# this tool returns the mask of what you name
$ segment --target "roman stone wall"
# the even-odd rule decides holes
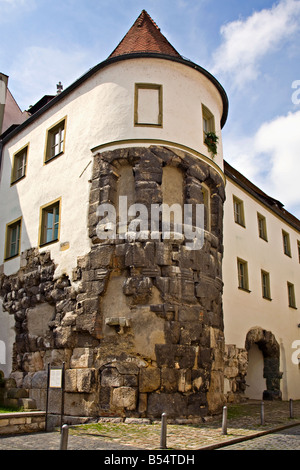
[[[280,349],[279,344],[271,331],[264,330],[260,327],[254,327],[248,331],[245,340],[245,348],[239,348],[235,345],[229,344],[225,344],[224,367],[224,390],[227,402],[239,402],[245,400],[247,396],[247,375],[249,360],[248,352],[253,344],[257,345],[262,354],[263,360],[263,378],[266,379],[266,390],[261,389],[261,398],[265,400],[277,400],[282,398],[281,387],[282,372],[280,372]]]
[[[163,147],[153,146],[149,148],[129,148],[97,153],[94,157],[87,228],[92,242],[90,252],[79,258],[70,280],[67,275],[55,279],[55,266],[50,253],[32,249],[21,254],[21,270],[14,276],[0,276],[0,292],[5,310],[15,316],[16,336],[13,363],[13,376],[18,378],[20,387],[28,389],[38,408],[43,409],[45,403],[47,362],[56,365],[66,362],[65,414],[83,416],[117,415],[121,416],[158,417],[165,411],[171,417],[196,418],[220,411],[223,404],[224,343],[222,301],[222,231],[224,192],[224,183],[218,172],[197,158],[184,152]],[[118,207],[119,196],[128,195],[130,203],[143,204],[150,210],[152,204],[161,204],[165,197],[170,205],[174,192],[176,204],[181,200],[186,204],[203,204],[202,182],[209,190],[210,231],[205,231],[203,247],[197,250],[188,249],[185,237],[178,237],[151,239],[147,231],[142,230],[134,237],[107,239],[99,237],[99,205],[108,203]],[[124,229],[118,224],[117,233]],[[114,226],[107,223],[109,231]],[[55,398],[50,406],[55,408]],[[164,172],[165,167],[174,169]]]

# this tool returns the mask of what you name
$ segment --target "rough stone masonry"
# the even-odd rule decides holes
[[[224,375],[224,344],[222,303],[223,205],[225,196],[223,179],[212,167],[186,152],[159,146],[120,149],[96,153],[94,159],[87,228],[91,242],[91,251],[79,259],[71,279],[66,275],[56,279],[55,272],[56,267],[48,251],[33,248],[21,254],[21,267],[17,274],[10,276],[0,275],[0,292],[5,310],[14,316],[16,336],[12,375],[18,387],[26,388],[40,410],[45,408],[46,396],[47,364],[60,365],[65,361],[65,415],[77,416],[160,417],[163,411],[171,418],[199,418],[219,411],[224,403],[223,383]],[[117,207],[119,194],[126,195],[131,203],[150,205],[172,200],[173,196],[185,204],[203,204],[203,186],[208,189],[210,226],[205,232],[204,245],[201,250],[187,250],[184,237],[165,240],[161,238],[153,240],[142,235],[136,240],[118,239],[101,241],[97,234],[97,206],[104,203],[112,203]],[[54,392],[49,411],[54,410],[57,402]]]

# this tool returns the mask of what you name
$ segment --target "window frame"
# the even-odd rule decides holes
[[[146,83],[135,83],[134,102],[134,127],[147,127],[162,128],[163,126],[163,84]],[[158,123],[147,123],[139,122],[138,112],[139,106],[138,100],[139,100],[139,89],[158,90],[158,107],[159,111],[158,116]]]
[[[233,196],[233,206],[234,218],[234,222],[242,227],[246,228],[245,219],[244,202],[240,199],[234,195]],[[240,212],[237,212],[236,209],[236,205],[241,208]],[[239,217],[236,216],[238,215]]]
[[[22,220],[22,216],[6,224],[5,245],[4,261],[7,261],[17,257],[20,255],[21,243]],[[16,237],[17,251],[13,254],[9,254],[11,251],[12,242],[11,239],[12,230],[16,227],[18,227],[17,238]]]
[[[259,238],[260,238],[265,241],[268,241],[267,231],[266,218],[266,217],[259,213],[257,213],[258,230]]]
[[[271,298],[270,279],[270,273],[264,270],[261,270],[261,277],[262,293],[262,297],[267,300],[272,300]]]
[[[290,237],[289,233],[284,230],[282,230],[283,249],[284,254],[289,257],[292,257],[291,252],[291,248]]]
[[[11,178],[11,186],[17,183],[21,180],[26,177],[27,166],[27,162],[29,149],[29,143],[25,145],[16,152],[13,155],[12,163]],[[24,156],[25,163],[23,160],[22,165],[23,171],[21,176],[16,176],[17,170],[17,161]]]
[[[44,156],[44,164],[47,164],[65,153],[66,132],[67,120],[67,115],[61,119],[49,128],[47,129],[46,134],[46,138]],[[57,144],[53,144],[53,140],[58,132],[62,127],[64,132],[63,139]],[[62,147],[59,152],[52,155],[52,148],[58,145],[63,146]]]
[[[240,258],[237,258],[237,263],[238,283],[238,288],[243,291],[250,292],[249,287],[249,281],[248,266],[248,262]],[[240,267],[243,266],[244,271],[242,274]]]
[[[61,218],[61,197],[49,203],[44,205],[40,209],[40,213],[39,236],[39,246],[41,247],[58,242],[60,238]],[[52,208],[54,209],[58,207],[58,222],[53,221],[52,227],[52,231],[55,232],[55,226],[57,223],[57,237],[47,241],[47,234],[48,226],[46,225],[45,214],[50,213]]]
[[[288,305],[290,308],[297,309],[296,304],[295,292],[295,288],[294,284],[288,281],[287,281],[288,299]]]

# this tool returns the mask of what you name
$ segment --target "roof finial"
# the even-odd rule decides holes
[[[55,86],[57,86],[57,94],[60,94],[61,93],[63,89],[63,86],[60,80],[59,83]]]

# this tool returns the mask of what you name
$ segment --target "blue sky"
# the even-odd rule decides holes
[[[146,9],[163,33],[180,54],[205,68],[215,76],[226,90],[229,100],[229,117],[223,131],[224,158],[271,196],[281,201],[289,211],[300,218],[300,191],[299,187],[300,163],[300,0],[80,0],[0,0],[0,28],[1,34],[0,71],[9,75],[9,87],[22,110],[27,109],[44,95],[56,93],[56,85],[60,80],[65,88],[96,64],[105,60],[130,28],[142,10]]]

